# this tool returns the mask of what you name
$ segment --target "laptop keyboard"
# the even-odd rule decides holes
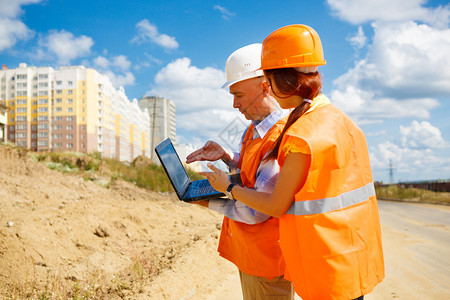
[[[215,191],[213,187],[211,186],[207,180],[200,180],[202,181],[197,181],[195,185],[193,187],[192,185],[193,193],[194,194],[205,194],[214,193]]]

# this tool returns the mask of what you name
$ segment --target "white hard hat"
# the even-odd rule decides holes
[[[264,75],[263,71],[258,69],[261,67],[261,56],[262,44],[256,43],[241,48],[233,52],[228,58],[226,62],[226,76],[227,82],[221,87],[225,89],[233,84],[247,79],[258,77]]]

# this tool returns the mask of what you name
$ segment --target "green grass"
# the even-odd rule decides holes
[[[442,192],[435,192],[427,190],[414,188],[406,188],[396,185],[390,185],[388,186],[379,186],[375,188],[377,196],[380,199],[408,200],[420,202],[450,203],[450,193]]]
[[[85,154],[70,152],[42,153],[28,152],[27,155],[34,160],[45,164],[48,168],[65,173],[76,173],[80,174],[87,180],[91,180],[98,183],[103,186],[108,187],[119,178],[132,183],[139,187],[155,191],[162,192],[174,191],[171,184],[163,168],[153,163],[148,159],[143,159],[142,162],[130,164],[107,158],[102,158],[100,153]],[[192,180],[205,178],[192,170],[188,169],[188,173]],[[105,176],[110,181],[105,184]],[[104,179],[99,181],[98,176]]]

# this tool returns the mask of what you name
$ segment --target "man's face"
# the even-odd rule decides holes
[[[262,87],[262,82],[261,78],[253,78],[238,82],[230,86],[230,93],[234,96],[233,103],[233,107],[238,109],[244,115],[247,120],[262,120],[266,115],[267,109],[264,105],[263,101],[264,97],[264,91]]]

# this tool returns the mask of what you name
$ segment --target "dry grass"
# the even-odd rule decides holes
[[[450,193],[446,192],[435,192],[427,190],[414,188],[405,188],[394,185],[390,186],[376,187],[376,193],[378,198],[381,199],[406,200],[421,202],[444,203],[450,203]]]

